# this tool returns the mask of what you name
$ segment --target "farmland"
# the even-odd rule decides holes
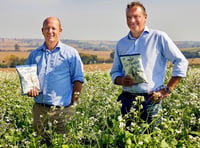
[[[196,58],[188,60],[191,66],[189,67],[187,77],[182,80],[177,89],[173,92],[169,98],[163,101],[163,109],[159,116],[162,120],[161,125],[157,125],[154,130],[150,133],[150,126],[141,120],[139,117],[140,112],[132,110],[134,117],[131,121],[131,126],[127,129],[125,126],[126,122],[122,117],[120,113],[120,102],[116,101],[118,96],[121,92],[121,87],[112,84],[111,78],[109,74],[112,64],[90,64],[84,65],[85,77],[85,81],[78,105],[74,109],[76,113],[73,117],[71,117],[66,127],[68,134],[63,135],[59,135],[50,130],[52,143],[54,147],[81,147],[163,147],[200,147],[200,71],[199,67],[200,63],[200,58]],[[32,124],[33,120],[31,111],[33,103],[33,99],[29,97],[21,95],[20,83],[15,68],[0,68],[0,104],[1,108],[0,113],[0,147],[41,147],[37,144],[41,137],[37,137],[36,134],[33,130]],[[0,49],[7,50],[9,47],[9,51],[1,51],[0,54],[0,64],[5,62],[6,58],[11,55],[14,55],[20,58],[27,58],[29,54],[28,50],[33,49],[41,44],[41,40],[37,41],[38,40],[17,40],[1,39],[2,43]],[[95,55],[99,58],[106,59],[110,57],[111,50],[99,51],[101,50],[86,50],[77,45],[72,40],[71,44],[81,53]],[[107,47],[113,47],[113,42],[99,42],[97,41],[93,43],[89,42],[89,47],[94,47],[99,46],[104,47],[105,43],[109,43]],[[187,44],[182,47],[184,52],[189,52],[191,48],[190,49]],[[166,81],[170,79],[171,68],[168,67],[168,71],[166,77]],[[20,51],[15,51],[14,46],[16,44],[21,44]],[[195,53],[199,52],[199,47],[194,47],[191,52]],[[138,97],[136,103],[141,106],[142,97]],[[77,42],[81,45],[85,42]],[[144,130],[147,132],[140,132]]]
[[[23,52],[10,51],[8,52],[0,52],[0,64],[4,62],[6,62],[7,58],[12,55],[16,55],[14,56],[21,58],[19,59],[23,58],[27,58],[30,53],[30,52],[25,51]],[[79,53],[83,53],[87,55],[96,55],[98,59],[99,57],[99,59],[103,59],[105,60],[110,58],[110,53],[113,51],[98,51],[82,50],[78,50]]]
[[[188,68],[188,77],[183,79],[176,90],[173,92],[169,98],[163,101],[163,109],[160,113],[162,120],[161,124],[163,128],[156,126],[152,133],[149,130],[149,125],[142,122],[139,117],[140,112],[132,110],[134,117],[131,121],[132,123],[128,131],[125,127],[125,121],[120,114],[120,102],[116,102],[117,98],[121,91],[121,87],[112,84],[111,79],[109,75],[109,71],[91,71],[85,73],[85,81],[79,103],[75,108],[76,114],[71,118],[66,127],[68,131],[68,134],[62,135],[58,135],[50,130],[51,138],[54,147],[106,147],[187,147],[200,147],[200,100],[200,68]],[[32,115],[31,111],[33,103],[33,99],[26,96],[22,96],[18,77],[16,72],[0,72],[0,104],[1,108],[0,113],[0,147],[39,147],[38,144],[40,137],[36,137],[36,133],[34,133],[32,125]],[[166,81],[169,79],[171,71],[169,67],[166,77]],[[143,97],[138,97],[136,102],[139,106]],[[141,132],[143,128],[147,132]]]

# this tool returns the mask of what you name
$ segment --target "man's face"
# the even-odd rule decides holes
[[[126,15],[127,17],[127,24],[130,29],[132,33],[132,35],[136,35],[134,34],[138,35],[138,34],[140,35],[143,31],[145,27],[146,21],[147,16],[146,15],[141,7],[137,6],[134,6],[134,7],[127,9]]]
[[[57,43],[59,41],[59,37],[62,31],[61,27],[60,26],[59,21],[55,18],[49,18],[45,21],[47,22],[43,25],[42,32],[44,36],[45,40],[45,42],[50,43]]]

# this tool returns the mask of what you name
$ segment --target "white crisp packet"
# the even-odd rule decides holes
[[[18,73],[20,80],[21,84],[22,94],[25,95],[32,89],[33,89],[33,88],[38,90],[39,91],[40,91],[40,87],[39,82],[37,75],[37,65],[35,64],[31,64],[33,65],[22,65],[16,66],[16,69]]]

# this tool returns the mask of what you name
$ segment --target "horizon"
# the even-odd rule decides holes
[[[8,38],[0,37],[0,39],[7,39],[10,40],[8,39],[13,40],[44,40],[44,38]],[[85,40],[71,39],[66,39],[68,38],[65,39],[64,38],[60,39],[61,41],[64,40],[81,41],[103,41],[101,42],[105,41],[106,43],[106,41],[113,42],[119,42],[116,40]],[[185,40],[181,41],[177,40],[173,40],[173,42],[200,42],[200,39],[199,41]]]

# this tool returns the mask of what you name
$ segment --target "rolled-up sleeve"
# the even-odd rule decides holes
[[[83,65],[80,57],[77,51],[74,51],[74,54],[72,59],[70,68],[71,74],[71,80],[73,84],[75,81],[79,81],[83,83],[84,82],[84,78]]]
[[[188,62],[184,55],[182,53],[178,48],[168,36],[166,33],[163,33],[163,38],[162,38],[164,54],[166,58],[170,60],[173,64],[174,65],[172,73],[172,76],[186,77],[187,74]]]

